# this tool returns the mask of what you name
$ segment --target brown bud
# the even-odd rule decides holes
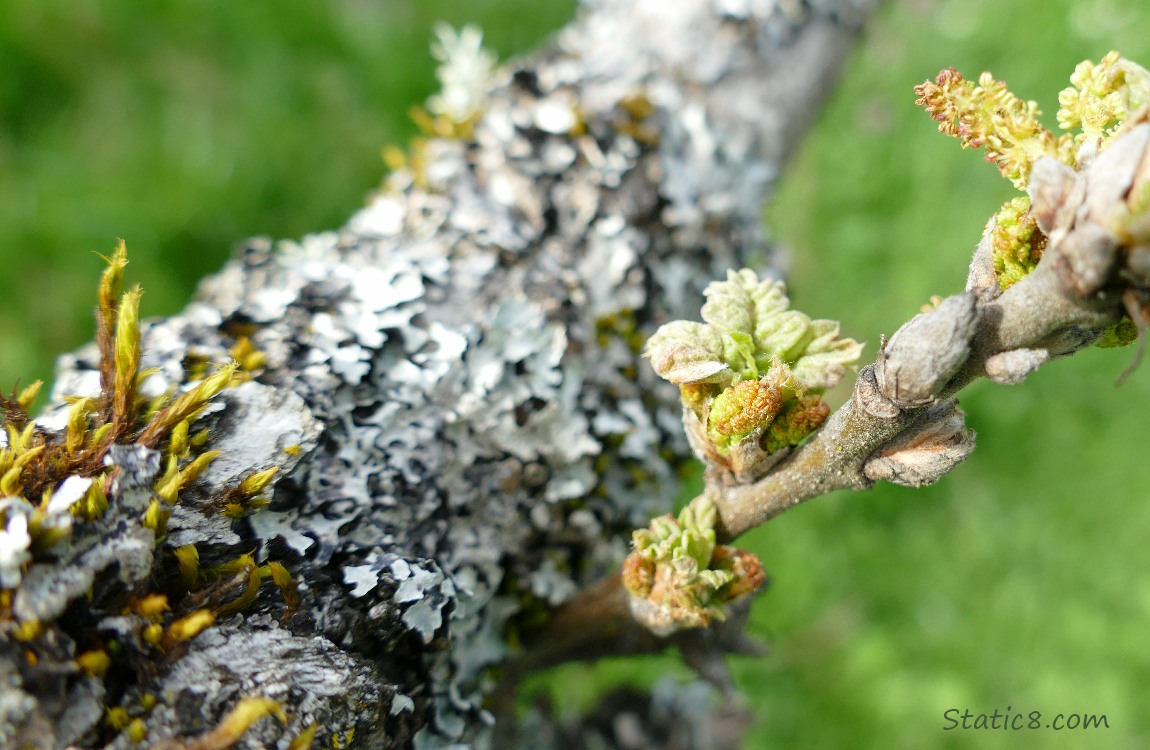
[[[1049,352],[1044,349],[1028,349],[1024,348],[1003,352],[993,355],[987,359],[984,366],[987,376],[995,382],[1004,385],[1014,385],[1022,383],[1026,377],[1051,358]]]
[[[718,592],[723,602],[728,602],[754,592],[767,580],[766,572],[759,558],[751,552],[725,545],[717,545],[713,553],[710,567],[731,572],[735,577]]]
[[[1108,230],[1096,224],[1087,223],[1078,225],[1057,244],[1052,258],[1062,286],[1069,292],[1081,297],[1092,295],[1097,292],[1110,281],[1116,267],[1118,256],[1116,239]]]
[[[977,298],[972,291],[946,298],[935,310],[916,316],[897,331],[880,353],[875,372],[878,387],[884,395],[901,408],[911,408],[930,404],[964,363],[969,353],[970,343],[978,317]]]
[[[869,459],[864,466],[864,475],[873,481],[884,480],[905,486],[916,487],[932,484],[968,457],[974,448],[975,433],[965,427],[965,415],[952,398],[933,406],[918,417],[912,425],[898,435]]]
[[[1077,173],[1069,167],[1050,157],[1044,157],[1037,160],[1033,167],[1028,188],[1032,213],[1036,219],[1041,230],[1048,235],[1056,229],[1063,229],[1070,225],[1083,197],[1084,184],[1080,181]]]
[[[655,562],[640,553],[634,551],[627,556],[622,567],[621,575],[624,586],[633,596],[644,597],[650,594],[655,581]]]

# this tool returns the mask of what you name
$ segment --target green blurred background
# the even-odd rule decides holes
[[[867,748],[1150,747],[1150,554],[1143,407],[1150,402],[1150,365],[1117,389],[1113,382],[1134,355],[1128,350],[1092,351],[1046,368],[1017,388],[978,384],[962,397],[980,450],[936,487],[917,491],[884,486],[864,495],[836,494],[789,513],[749,536],[774,578],[753,613],[754,629],[772,645],[772,656],[734,662],[738,680],[758,718],[746,747]],[[380,147],[414,133],[405,112],[435,88],[428,43],[433,21],[477,22],[502,57],[530,49],[573,14],[573,1],[485,0],[281,0],[274,2],[6,0],[0,14],[0,258],[0,387],[49,375],[53,355],[89,340],[98,257],[123,236],[133,258],[128,280],[144,284],[144,315],[178,311],[201,277],[219,267],[236,242],[254,234],[287,237],[340,225],[381,179]],[[951,64],[971,76],[989,68],[1022,97],[1037,99],[1052,127],[1057,95],[1077,61],[1115,49],[1150,64],[1150,8],[1141,0],[912,0],[886,5],[854,55],[842,83],[765,215],[775,234],[793,250],[792,298],[807,313],[844,320],[846,332],[874,346],[930,298],[958,291],[983,223],[1013,189],[976,153],[964,153],[913,106],[912,86]],[[943,731],[945,710],[1006,711],[1107,715],[1109,730]],[[684,673],[669,659],[564,668],[550,678],[557,695],[587,701],[599,686],[638,674]]]

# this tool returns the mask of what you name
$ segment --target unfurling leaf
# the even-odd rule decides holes
[[[649,341],[645,352],[658,375],[680,386],[682,403],[693,417],[687,417],[689,435],[697,453],[706,461],[716,461],[738,475],[768,469],[770,448],[757,443],[779,413],[801,395],[815,396],[838,383],[861,353],[862,345],[851,339],[840,338],[840,324],[831,320],[815,320],[790,308],[783,282],[759,279],[753,270],[730,271],[725,281],[710,283],[705,292],[707,300],[701,311],[704,323],[677,321],[662,326]],[[821,422],[807,403],[802,418],[794,419],[771,445],[793,445],[804,436],[795,435],[802,426],[815,427]]]
[[[722,382],[723,364],[734,376],[733,381],[760,378],[777,359],[792,369],[802,390],[829,389],[841,379],[846,367],[856,361],[861,352],[861,345],[850,339],[840,339],[838,322],[827,320],[813,320],[801,312],[790,310],[783,282],[759,279],[753,271],[745,269],[738,272],[730,271],[726,281],[711,283],[705,292],[707,299],[701,311],[705,324],[677,321],[662,326],[648,342],[646,353],[659,376],[678,384],[698,382]],[[681,370],[698,368],[688,379],[681,376]]]
[[[682,321],[674,321],[663,326],[648,340],[644,355],[650,358],[653,367],[659,376],[675,384],[685,384],[730,381],[729,368],[722,358],[723,350],[722,339],[712,327],[701,323]]]
[[[756,590],[765,578],[757,558],[750,553],[716,544],[714,527],[717,519],[717,509],[706,495],[694,499],[676,518],[668,515],[654,519],[648,529],[634,531],[633,549],[623,565],[622,581],[632,598],[632,610],[638,620],[654,632],[664,635],[683,628],[704,627],[714,620],[722,620],[725,616],[724,604]]]

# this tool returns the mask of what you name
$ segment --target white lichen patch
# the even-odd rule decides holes
[[[31,538],[28,532],[28,519],[31,509],[21,498],[5,498],[2,502],[6,518],[5,526],[0,532],[0,587],[13,588],[20,584],[23,574],[23,566],[32,559],[29,550]]]
[[[496,57],[491,51],[484,48],[482,31],[477,26],[469,25],[457,30],[444,23],[439,23],[434,29],[436,38],[431,47],[432,54],[439,64],[435,74],[441,86],[441,91],[428,99],[428,108],[433,113],[447,117],[456,122],[465,122],[481,114],[490,95],[495,73]]]

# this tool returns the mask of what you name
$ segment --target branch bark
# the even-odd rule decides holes
[[[626,530],[669,505],[687,449],[677,424],[674,394],[638,365],[635,344],[664,320],[697,307],[705,280],[754,258],[772,257],[761,236],[759,210],[780,167],[831,85],[865,13],[853,2],[788,3],[598,0],[542,54],[506,68],[483,86],[474,121],[443,122],[449,132],[413,146],[408,164],[343,229],[290,243],[251,242],[180,315],[143,326],[144,368],[157,368],[142,396],[187,386],[204,362],[225,360],[249,340],[263,355],[249,384],[225,391],[198,423],[221,456],[183,492],[161,537],[141,521],[164,462],[148,445],[125,446],[109,456],[120,472],[103,516],[77,525],[51,552],[37,551],[2,608],[0,739],[15,744],[129,747],[137,742],[207,748],[227,736],[225,719],[246,695],[270,698],[288,710],[251,723],[235,747],[285,747],[311,730],[317,743],[388,748],[482,746],[490,740],[490,673],[510,658],[509,638],[619,562]],[[99,394],[99,351],[91,346],[62,359],[53,406],[36,422],[48,440],[63,434],[67,413],[62,397]],[[244,476],[278,466],[271,506],[238,520],[220,510]],[[286,566],[297,588],[266,585],[241,555]],[[189,549],[215,578],[208,586],[186,575]],[[109,667],[83,669],[76,657],[95,651],[109,656]],[[148,612],[141,602],[157,592],[167,596],[168,612]],[[191,624],[206,611],[214,622],[198,631]]]

